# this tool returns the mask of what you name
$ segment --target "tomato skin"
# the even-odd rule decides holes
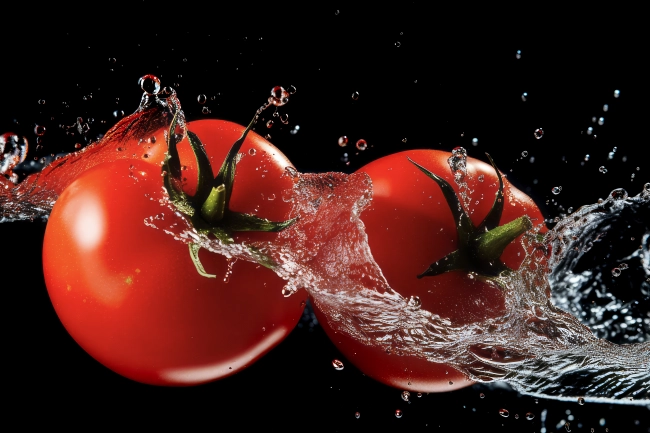
[[[416,278],[433,263],[459,248],[455,222],[439,186],[408,161],[407,157],[443,178],[459,192],[447,161],[452,154],[435,150],[412,150],[391,155],[372,162],[358,171],[368,173],[373,183],[373,198],[370,206],[360,216],[364,223],[371,252],[391,287],[407,299],[411,296],[419,296],[421,308],[448,319],[457,326],[500,316],[505,311],[505,299],[501,290],[496,285],[469,278],[467,272],[454,271],[435,276]],[[423,392],[442,392],[461,388],[473,384],[461,372],[446,364],[432,363],[420,358],[387,353],[382,349],[364,345],[330,327],[322,312],[315,308],[317,317],[328,335],[345,357],[367,375],[388,385],[407,390]],[[492,206],[499,185],[497,175],[491,166],[475,159],[467,158],[467,181],[471,194],[470,216],[474,224],[478,226]],[[533,200],[514,187],[504,177],[504,197],[505,203],[500,226],[525,214],[531,218],[534,226],[543,225],[543,217]],[[518,269],[526,255],[519,237],[509,245],[501,256],[501,261],[513,269]]]
[[[153,221],[163,230],[181,218],[158,201],[163,197],[160,165],[138,160],[121,160],[101,164],[83,173],[63,191],[52,210],[44,237],[43,262],[46,285],[53,305],[66,330],[91,356],[110,369],[135,381],[158,385],[186,386],[208,382],[231,375],[256,361],[287,336],[302,315],[306,293],[302,291],[286,299],[282,294],[283,281],[270,270],[254,263],[237,261],[227,279],[228,263],[224,256],[200,250],[200,258],[207,272],[218,275],[216,279],[200,276],[190,258],[187,246],[162,230],[145,226],[144,219],[164,213],[164,219]],[[281,175],[289,162],[278,150],[255,134],[245,142],[242,152],[255,148],[256,155],[247,154],[238,165],[231,207],[244,213],[259,209],[258,216],[280,220],[288,218],[289,206],[280,199],[269,201],[269,194],[281,195],[283,189],[291,187],[291,181]],[[238,137],[244,127],[222,121],[209,121],[200,123],[199,135],[206,138],[206,148],[218,169],[232,142],[223,141],[218,131],[226,128]],[[236,240],[250,242],[269,239],[273,233],[246,232],[234,235]],[[195,170],[189,159],[187,173]],[[263,179],[261,165],[268,169]]]

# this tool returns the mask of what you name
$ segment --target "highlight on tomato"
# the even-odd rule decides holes
[[[292,223],[291,206],[280,199],[283,191],[292,187],[292,181],[283,172],[292,164],[277,148],[255,133],[237,124],[221,120],[203,120],[189,123],[187,136],[179,143],[169,139],[170,153],[159,152],[165,145],[150,145],[151,158],[126,159],[102,163],[82,173],[64,190],[53,207],[46,229],[43,250],[44,275],[49,295],[62,324],[81,347],[98,361],[120,375],[147,384],[181,386],[200,384],[228,376],[249,366],[268,352],[289,334],[300,318],[305,305],[306,293],[302,290],[290,297],[282,296],[284,281],[263,265],[243,261],[231,262],[224,257],[176,240],[164,230],[146,226],[144,220],[148,219],[164,229],[189,218],[200,233],[209,233],[225,242],[254,242],[272,240],[276,233]],[[174,212],[162,204],[164,184],[175,207]]]
[[[504,294],[494,278],[504,271],[518,269],[526,255],[520,238],[535,226],[545,232],[543,216],[531,198],[510,184],[494,166],[466,156],[464,149],[458,148],[451,153],[435,150],[411,150],[390,155],[372,162],[357,171],[367,173],[372,180],[373,194],[371,205],[359,216],[364,223],[371,252],[390,286],[405,298],[419,300],[421,308],[448,320],[453,325],[463,325],[501,316],[506,311]],[[451,365],[430,362],[422,358],[387,352],[381,348],[368,346],[332,328],[315,302],[315,313],[327,334],[345,357],[365,374],[385,384],[405,390],[423,392],[445,392],[465,387],[474,383]],[[465,187],[461,190],[450,169],[449,158],[453,163],[466,166]]]

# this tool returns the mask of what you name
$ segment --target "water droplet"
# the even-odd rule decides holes
[[[532,420],[536,417],[535,416],[533,413],[529,412],[527,413],[526,414],[526,419],[528,420]]]
[[[361,151],[362,151],[366,150],[367,146],[367,142],[363,139],[359,139],[356,144],[356,148]]]
[[[516,55],[516,59],[520,59],[521,57],[521,50],[517,50]]]
[[[205,104],[207,102],[207,98],[205,94],[199,94],[197,97],[197,102],[200,104]]]
[[[336,10],[335,13],[335,15],[339,15],[340,11],[338,10]]]
[[[527,92],[523,92],[525,93],[522,93],[521,97],[522,101],[526,102],[524,101],[526,101],[528,96]]]
[[[614,277],[617,277],[621,275],[621,269],[617,268],[613,268],[611,272]]]
[[[45,127],[40,125],[36,125],[34,129],[34,133],[38,136],[43,136],[45,133],[46,129]]]
[[[508,417],[509,415],[509,411],[505,409],[503,409],[503,408],[499,410],[499,414],[503,417]]]
[[[280,121],[284,124],[288,124],[288,114],[285,113],[280,115]]]
[[[38,104],[40,105],[44,105],[46,103],[45,99],[40,99],[39,101],[38,99]]]
[[[521,153],[522,157],[526,157],[528,156],[528,152],[526,151],[524,151]]]
[[[587,133],[588,135],[592,135],[593,131],[593,128],[592,127],[588,127],[587,129]]]
[[[562,191],[562,187],[561,186],[557,186],[552,188],[552,193],[556,195],[557,195]]]
[[[422,393],[420,392],[418,392],[417,395],[418,398],[421,398],[422,397]]]
[[[290,85],[288,89],[288,93],[292,95],[296,93],[297,90],[295,86],[291,85]]]
[[[480,393],[479,396],[481,399],[485,398],[485,394],[484,393]]]
[[[541,139],[544,133],[543,129],[541,128],[539,128],[534,131],[534,135],[536,139]]]
[[[273,120],[269,120],[266,124],[267,129],[268,128],[272,128],[273,124],[274,124]]]
[[[589,161],[590,157],[589,153],[588,155],[587,153],[584,158],[584,161]]]
[[[482,174],[478,176],[478,181],[480,182],[484,182],[484,175]]]
[[[581,397],[579,397],[578,400],[578,404],[580,405],[584,405],[585,403],[585,399]]]
[[[113,117],[118,119],[123,117],[124,115],[124,111],[122,110],[115,110],[113,113]]]
[[[406,137],[402,139],[402,142],[405,143],[407,142],[407,138]]]
[[[474,146],[478,146],[478,140],[477,138],[473,138],[472,141],[472,145]]]
[[[76,148],[74,149],[79,149],[83,146],[79,143],[76,143],[74,147]]]
[[[421,307],[421,301],[419,297],[417,296],[410,296],[408,303],[408,305],[409,307],[417,309]]]
[[[340,136],[338,140],[338,145],[341,147],[345,147],[349,141],[347,136]]]
[[[255,148],[251,148],[248,153],[252,156],[254,156],[256,154],[256,150]]]
[[[407,401],[409,401],[410,397],[410,392],[405,390],[405,391],[402,392],[401,396],[402,400]]]
[[[403,414],[401,410],[399,409],[398,408],[395,412],[395,417],[397,418],[401,418]]]
[[[0,174],[11,174],[11,172],[15,167],[26,159],[28,147],[28,143],[25,137],[22,137],[10,132],[0,135]]]
[[[138,83],[143,91],[144,92],[149,95],[155,95],[159,93],[160,89],[160,80],[156,76],[149,74],[143,76],[139,79]]]
[[[344,365],[341,360],[335,359],[332,362],[332,366],[333,366],[335,370],[339,371],[344,369]]]
[[[454,382],[453,381],[449,381],[448,383],[450,386],[454,384]]]
[[[203,109],[201,110],[202,114],[209,114],[211,113],[211,109],[210,111],[209,107],[205,106],[201,108]]]
[[[355,412],[355,415],[354,415],[356,419],[359,419],[360,417],[360,412],[356,411],[358,412]]]
[[[604,117],[600,117],[598,120],[598,124],[601,125],[605,124],[604,123]]]
[[[358,101],[359,96],[359,92],[355,91],[354,93],[353,91],[351,98],[352,96],[352,99],[356,101],[357,99]]]
[[[399,48],[401,46],[401,42],[397,41],[395,42],[395,46]]]
[[[600,168],[599,166],[599,172],[603,173],[603,174],[607,173],[607,168],[605,166],[601,166]]]
[[[615,90],[614,93],[614,97],[617,98],[620,96],[620,92],[619,90]]]
[[[274,86],[271,91],[271,95],[267,101],[275,106],[283,106],[288,102],[289,98],[289,93],[283,87],[279,86]]]

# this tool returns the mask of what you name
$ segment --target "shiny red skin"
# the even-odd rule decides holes
[[[458,248],[457,233],[454,220],[439,186],[408,161],[407,157],[443,178],[459,191],[447,162],[451,153],[434,150],[413,150],[390,155],[370,163],[358,171],[368,173],[373,183],[373,197],[370,207],[362,212],[361,218],[365,225],[369,245],[374,258],[380,267],[390,286],[407,299],[411,296],[418,296],[422,304],[421,308],[448,319],[457,326],[496,317],[504,313],[505,301],[502,290],[496,285],[469,278],[467,272],[455,271],[431,277],[417,278],[433,262],[441,259]],[[329,326],[326,318],[316,307],[316,315],[326,332],[346,358],[367,375],[387,385],[406,390],[424,392],[444,392],[466,387],[473,383],[462,373],[449,365],[430,362],[414,356],[401,356],[395,353],[387,354],[385,350],[364,345]],[[475,225],[479,225],[492,206],[498,187],[497,175],[491,165],[472,158],[467,158],[467,182],[471,192],[470,217]],[[524,214],[530,217],[534,226],[543,225],[543,216],[531,198],[512,186],[504,177],[504,191],[505,203],[500,225],[511,221]],[[506,248],[500,258],[511,269],[518,269],[526,255],[519,237]]]
[[[199,275],[189,255],[187,245],[161,230],[144,225],[144,219],[164,213],[164,220],[154,220],[162,229],[179,220],[179,216],[158,202],[163,197],[161,169],[156,160],[161,146],[153,146],[148,160],[123,160],[101,164],[83,173],[65,189],[54,206],[47,225],[43,249],[44,275],[50,298],[61,321],[72,337],[95,359],[112,370],[135,381],[156,385],[187,386],[208,382],[231,375],[254,363],[288,335],[301,317],[306,297],[304,290],[286,298],[282,294],[284,282],[269,269],[251,262],[237,261],[227,279],[228,263],[224,256],[201,250],[200,257],[206,271],[218,275],[214,280]],[[276,220],[289,219],[290,207],[278,197],[293,184],[283,173],[289,162],[279,150],[256,134],[251,132],[241,150],[245,155],[238,165],[230,209]],[[216,173],[230,147],[243,131],[243,127],[227,121],[209,120],[189,124],[189,128],[203,140]],[[187,143],[180,144],[181,162],[186,165],[187,191],[193,188],[195,171]],[[249,242],[272,239],[273,233],[246,232],[234,235],[236,240]]]

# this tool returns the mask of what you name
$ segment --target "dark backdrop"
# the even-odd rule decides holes
[[[536,199],[547,218],[607,196],[612,189],[622,186],[635,195],[648,180],[648,165],[643,155],[648,146],[647,84],[637,80],[647,48],[630,12],[601,10],[595,16],[543,17],[533,10],[515,10],[516,19],[503,18],[506,11],[443,13],[403,2],[377,10],[330,4],[291,7],[279,4],[214,11],[184,4],[168,10],[153,2],[141,2],[122,9],[107,4],[102,15],[60,6],[65,21],[54,20],[51,10],[22,11],[5,20],[5,33],[1,40],[3,99],[0,114],[0,132],[14,131],[29,138],[31,159],[72,150],[81,137],[69,137],[59,125],[74,125],[78,116],[90,123],[89,140],[95,139],[116,121],[114,110],[132,113],[140,101],[139,76],[156,74],[165,86],[175,86],[188,119],[218,117],[246,124],[274,85],[297,87],[284,111],[289,114],[290,125],[270,129],[271,139],[301,171],[352,171],[383,155],[405,149],[466,147],[470,155],[483,159],[488,151],[513,183]],[[193,388],[160,388],[137,384],[114,374],[90,358],[65,332],[51,307],[43,281],[40,258],[44,222],[23,222],[0,225],[4,258],[2,267],[5,316],[5,391],[12,402],[5,414],[28,422],[43,415],[54,424],[93,426],[110,422],[126,425],[128,414],[143,422],[164,425],[174,421],[219,428],[281,427],[288,431],[320,429],[343,431],[379,427],[442,431],[494,430],[499,431],[566,431],[561,420],[571,420],[571,431],[650,431],[648,408],[601,404],[580,404],[530,398],[505,389],[477,386],[451,393],[426,395],[408,404],[402,401],[399,392],[368,379],[348,363],[342,372],[331,368],[333,358],[344,359],[309,317],[284,342],[251,368],[225,380]],[[364,153],[336,145],[340,135],[369,142]],[[37,150],[34,125],[47,127]],[[509,419],[498,415],[499,408],[509,409]],[[209,99],[204,106],[196,101],[201,93]],[[540,140],[533,136],[537,127],[545,132]],[[563,186],[560,195],[550,193],[554,186]],[[405,415],[399,420],[393,414],[398,407]],[[527,412],[536,414],[532,422],[524,419]],[[349,166],[341,159],[347,151]]]

